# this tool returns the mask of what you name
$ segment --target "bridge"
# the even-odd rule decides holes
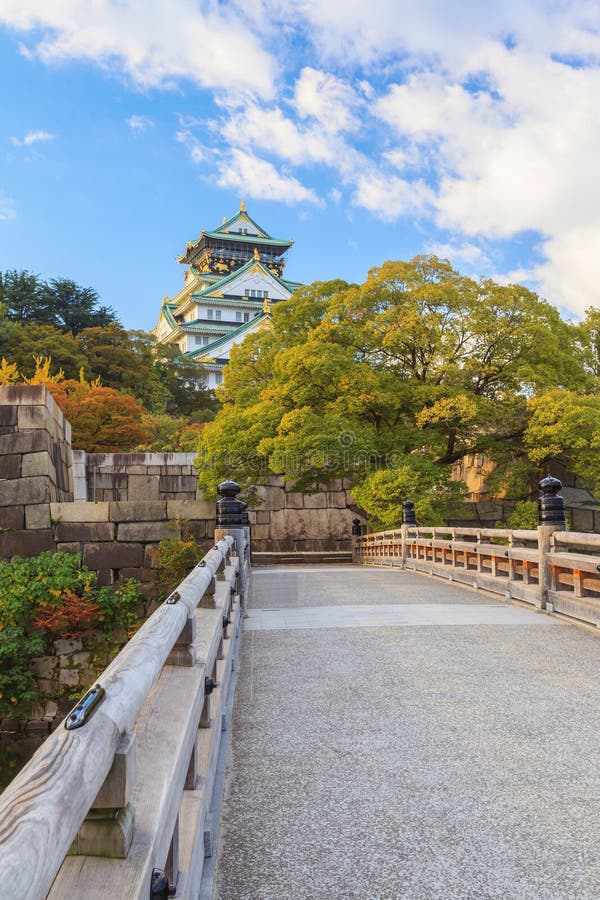
[[[600,589],[600,535],[565,532],[557,481],[548,478],[543,484],[539,529],[527,531],[419,527],[407,502],[401,529],[354,536],[354,564],[250,568],[250,535],[234,485],[223,484],[215,546],[132,639],[61,727],[54,732],[0,799],[0,856],[10,898],[198,897],[237,898],[591,898],[600,896],[600,777],[596,764],[599,697],[597,627]],[[223,756],[229,754],[221,812]],[[231,718],[230,701],[237,669],[236,704]]]

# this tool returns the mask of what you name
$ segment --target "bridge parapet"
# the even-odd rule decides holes
[[[406,521],[406,512],[412,520],[413,505],[404,505],[404,523],[401,528],[354,536],[354,561],[363,565],[394,566],[437,576],[502,595],[508,600],[516,599],[547,611],[561,613],[582,622],[600,626],[600,534],[565,532],[564,514],[559,481],[549,477],[541,482],[537,530],[523,530],[451,527],[447,526],[419,526]]]
[[[79,702],[63,725],[51,735],[0,797],[0,855],[12,900],[44,898],[150,897],[153,869],[165,870],[164,882],[177,887],[177,897],[197,898],[205,853],[205,823],[210,805],[222,732],[225,728],[225,705],[239,639],[241,615],[250,576],[250,553],[248,529],[219,530],[214,546],[143,625],[98,679],[98,684]]]

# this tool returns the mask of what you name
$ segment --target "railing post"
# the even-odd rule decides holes
[[[405,500],[402,505],[401,547],[401,567],[405,568],[407,556],[407,539],[409,527],[415,527],[417,523],[414,508],[414,502],[410,500]]]
[[[247,568],[247,535],[244,523],[244,502],[236,499],[241,489],[237,483],[228,479],[218,485],[217,490],[220,498],[216,504],[216,518],[215,543],[228,534],[234,538],[240,563],[239,571],[240,587],[240,594],[243,603],[245,599],[248,575]]]
[[[362,534],[361,520],[355,517],[352,521],[351,539],[352,547],[352,562],[355,564],[360,562],[360,552],[358,539]]]
[[[550,558],[551,536],[555,531],[566,531],[564,500],[559,494],[562,484],[559,480],[550,475],[539,481],[539,488],[541,495],[538,500],[538,575],[539,595],[538,608],[545,610],[548,606],[548,592],[551,582]]]

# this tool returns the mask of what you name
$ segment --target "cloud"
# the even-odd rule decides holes
[[[54,141],[55,135],[44,130],[28,131],[21,140],[15,136],[11,137],[11,141],[14,146],[30,146],[36,143],[43,142]]]
[[[450,260],[453,265],[461,263],[466,265],[471,268],[476,267],[481,270],[483,268],[489,268],[490,262],[488,255],[484,252],[480,246],[470,242],[465,242],[461,243],[434,243],[428,244],[425,248],[427,252],[440,258]]]
[[[0,193],[0,222],[7,222],[12,220],[17,216],[12,201]]]
[[[86,59],[113,70],[116,65],[141,88],[169,86],[180,80],[188,80],[203,87],[238,92],[257,92],[266,97],[272,96],[276,65],[273,57],[262,48],[260,39],[252,33],[235,7],[209,2],[193,3],[188,0],[174,0],[167,4],[160,0],[128,0],[124,2],[72,0],[2,0],[0,7],[0,22],[31,35],[25,53],[47,62],[61,62],[74,59]]]
[[[149,130],[154,127],[155,123],[150,117],[136,114],[132,114],[129,118],[125,120],[130,129],[135,133],[142,133]]]
[[[306,187],[298,180],[290,175],[280,173],[273,164],[251,153],[238,149],[233,149],[226,159],[221,160],[219,164],[219,174],[217,182],[220,186],[254,198],[282,201],[288,204],[307,202],[320,206],[324,203],[311,189]]]

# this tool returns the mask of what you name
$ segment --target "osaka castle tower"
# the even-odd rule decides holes
[[[203,231],[198,239],[190,241],[177,261],[186,266],[183,289],[174,298],[164,297],[154,334],[160,343],[174,343],[179,345],[183,357],[203,363],[206,387],[214,388],[222,381],[222,369],[227,364],[231,347],[270,320],[269,305],[287,299],[301,285],[283,278],[286,253],[294,242],[272,237],[250,217],[243,201],[238,212],[213,231]]]

